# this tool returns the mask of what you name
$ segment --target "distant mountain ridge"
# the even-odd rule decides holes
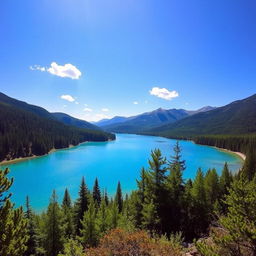
[[[98,125],[103,129],[107,131],[115,132],[128,133],[138,133],[169,123],[173,123],[190,115],[205,111],[209,111],[216,108],[208,106],[195,111],[190,111],[183,109],[168,109],[168,110],[160,108],[153,111],[140,114],[135,116],[127,117],[115,117],[111,119],[96,123]]]
[[[156,127],[147,131],[148,133],[155,134],[163,136],[172,137],[189,137],[199,135],[204,135],[229,134],[235,135],[256,133],[256,94],[244,99],[235,101],[225,106],[214,109],[210,111],[198,113],[187,117],[174,123]]]
[[[20,101],[10,97],[0,92],[0,161],[5,159],[8,160],[20,157],[26,157],[34,155],[42,155],[48,153],[51,149],[55,148],[55,149],[68,147],[86,141],[106,141],[110,139],[114,139],[115,135],[99,130],[85,129],[80,127],[76,124],[68,125],[62,121],[58,121],[56,117],[43,108]],[[70,117],[73,121],[77,119]]]
[[[84,129],[98,130],[102,130],[99,127],[84,120],[83,120],[76,118],[73,117],[67,114],[60,112],[53,112],[55,113],[51,113],[57,120],[67,125],[69,125]]]

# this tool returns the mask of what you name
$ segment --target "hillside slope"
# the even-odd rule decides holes
[[[225,106],[217,108],[213,110],[206,112],[200,113],[187,117],[172,124],[156,127],[147,131],[150,133],[171,137],[187,137],[197,135],[232,134],[247,134],[256,133],[256,94],[245,99],[236,101],[229,104]]]
[[[51,113],[57,120],[67,125],[76,126],[74,127],[81,128],[95,130],[102,130],[99,127],[88,122],[87,121],[76,118],[73,117],[67,114],[59,112],[54,112],[56,113]]]
[[[9,97],[1,93],[0,98],[0,161],[5,159],[9,160],[19,157],[25,157],[33,155],[42,155],[48,153],[51,149],[68,147],[70,145],[76,145],[81,142],[88,141],[106,141],[110,139],[114,139],[115,135],[105,132],[86,129],[80,129],[76,127],[63,124],[55,119],[54,116],[44,109],[40,107],[34,106],[18,100]]]

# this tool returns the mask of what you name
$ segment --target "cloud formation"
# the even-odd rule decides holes
[[[150,91],[149,90],[150,94],[163,99],[168,100],[172,100],[172,99],[177,97],[179,96],[178,92],[174,91],[169,91],[169,90],[165,88],[153,87]]]
[[[39,70],[43,72],[47,72],[53,75],[59,76],[59,77],[75,79],[79,79],[82,74],[80,70],[75,66],[71,64],[58,65],[56,62],[52,62],[50,67],[48,68],[39,66],[39,65],[30,66],[30,69],[33,70]]]
[[[33,65],[35,66],[30,66],[30,68],[29,66],[30,70],[34,70],[32,71],[37,70],[44,72],[46,71],[46,68],[44,67],[42,67],[38,65]]]
[[[92,112],[92,109],[87,107],[83,109],[83,111],[88,112]]]
[[[133,104],[137,105],[139,103],[136,101],[134,101]]]
[[[109,112],[109,109],[107,108],[102,108],[101,110],[104,112]]]
[[[74,102],[76,100],[70,95],[61,95],[60,98],[64,100],[66,100],[70,102]]]

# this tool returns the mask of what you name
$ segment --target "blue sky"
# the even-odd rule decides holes
[[[117,115],[132,115],[159,108],[177,108],[196,109],[206,105],[219,106],[255,94],[256,85],[256,1],[244,0],[216,0],[212,1],[186,0],[107,0],[23,0],[2,0],[0,10],[0,31],[1,35],[0,46],[0,91],[14,97],[43,107],[50,111],[62,111],[80,118],[92,121],[106,116],[111,117]],[[154,92],[152,96],[149,92],[155,87]]]

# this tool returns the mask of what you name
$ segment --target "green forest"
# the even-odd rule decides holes
[[[177,142],[169,158],[163,157],[159,149],[152,150],[148,169],[142,168],[137,183],[137,189],[127,196],[123,194],[120,182],[117,182],[117,188],[115,196],[109,197],[106,191],[101,190],[98,179],[96,179],[92,190],[88,189],[85,178],[82,177],[77,199],[72,202],[67,188],[61,201],[57,198],[56,191],[52,192],[47,210],[39,214],[34,212],[27,196],[25,208],[15,208],[11,200],[10,188],[14,180],[9,178],[9,169],[0,170],[0,256],[30,256],[34,255],[47,256],[58,256],[129,255],[167,255],[184,255],[192,249],[197,251],[198,255],[211,256],[256,255],[256,193],[256,184],[254,175],[256,168],[251,163],[253,159],[247,158],[242,169],[236,175],[230,172],[227,164],[224,164],[223,169],[219,176],[215,169],[210,169],[205,173],[199,168],[194,180],[184,180],[183,174],[186,170],[186,163],[182,156],[181,148]]]

